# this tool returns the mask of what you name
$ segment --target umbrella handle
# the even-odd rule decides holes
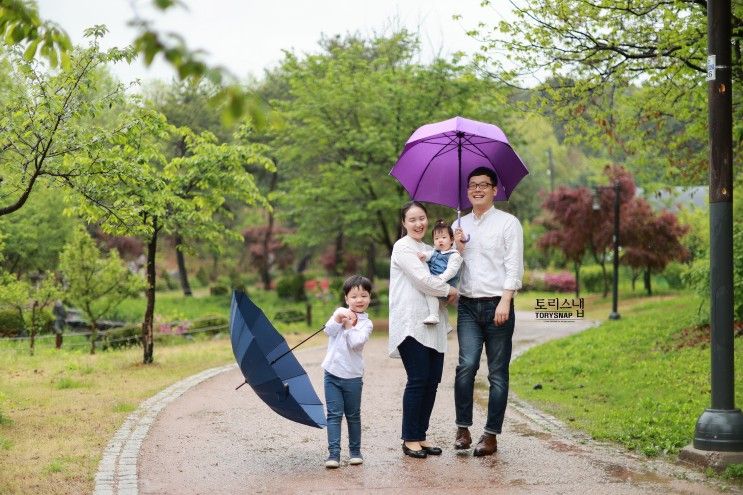
[[[240,384],[240,385],[235,388],[235,390],[237,390],[249,382],[245,381],[244,382]]]
[[[461,210],[457,209],[457,216],[458,228],[462,229],[461,228]],[[470,241],[470,236],[471,235],[467,234],[466,239],[464,236],[461,240],[462,243],[466,243]]]

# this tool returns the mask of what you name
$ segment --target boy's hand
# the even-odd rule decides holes
[[[417,255],[420,260],[424,262],[426,261],[426,254],[422,252],[418,252]]]
[[[334,319],[337,323],[342,324],[344,328],[348,329],[354,327],[357,319],[357,317],[355,313],[349,309],[345,308],[338,308],[334,314]]]
[[[343,318],[343,327],[347,330],[356,326],[356,322],[357,322],[359,318],[358,317],[354,312],[349,309],[347,314],[345,318]]]

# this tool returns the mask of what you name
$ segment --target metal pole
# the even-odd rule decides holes
[[[614,222],[613,245],[613,282],[612,305],[612,311],[609,316],[609,319],[614,320],[620,319],[620,315],[618,312],[618,282],[619,260],[619,250],[620,214],[620,200],[621,186],[619,181],[615,181],[613,188],[614,190]]]
[[[708,94],[708,114],[710,145],[709,181],[710,211],[710,251],[711,391],[711,406],[702,413],[697,422],[693,444],[696,449],[718,451],[743,452],[743,415],[740,410],[735,408],[734,391],[733,279],[732,204],[732,113],[731,58],[731,0],[709,0],[708,4],[708,60],[707,64]]]

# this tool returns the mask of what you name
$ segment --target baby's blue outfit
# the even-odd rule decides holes
[[[441,252],[437,250],[434,250],[428,262],[430,274],[437,275],[442,273],[446,270],[450,256],[453,254],[454,250],[450,250],[445,252]],[[446,282],[451,286],[456,288],[460,276],[458,272],[456,275]]]

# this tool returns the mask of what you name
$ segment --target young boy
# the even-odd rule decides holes
[[[362,350],[372,331],[372,323],[366,311],[370,303],[372,286],[370,280],[362,276],[354,275],[345,280],[343,288],[347,308],[337,308],[325,326],[324,331],[329,337],[328,350],[322,365],[324,371],[324,387],[327,412],[327,427],[329,456],[325,462],[325,468],[337,468],[340,464],[341,421],[344,414],[348,425],[350,460],[348,464],[359,465],[363,463],[360,447],[361,435],[360,409],[361,401],[363,367]]]
[[[420,259],[428,263],[431,274],[436,275],[454,288],[458,282],[458,273],[463,261],[462,257],[457,250],[453,248],[454,238],[453,231],[450,225],[440,218],[435,224],[432,231],[434,250],[428,254],[424,253],[417,253]],[[434,325],[439,323],[439,301],[436,297],[430,296],[426,296],[430,315],[423,320],[424,324]]]

